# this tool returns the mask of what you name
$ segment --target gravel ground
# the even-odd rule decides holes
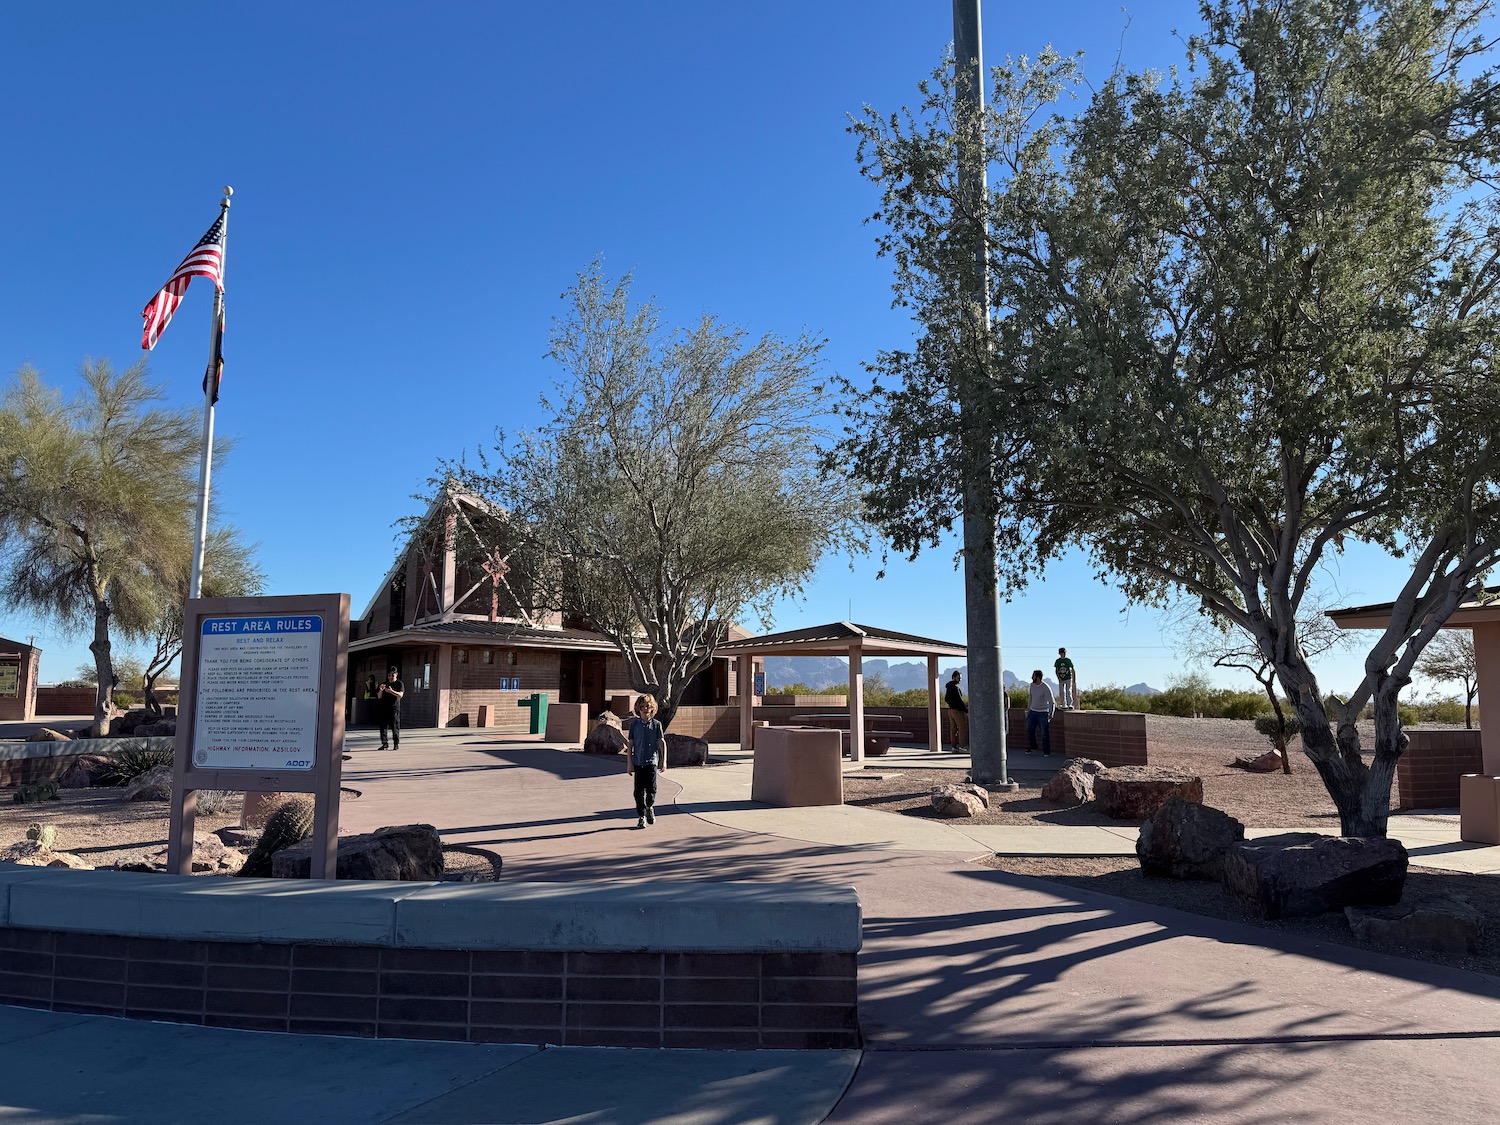
[[[1354,938],[1341,911],[1312,918],[1266,921],[1251,915],[1215,881],[1183,881],[1144,877],[1134,858],[994,857],[982,863],[1000,870],[1045,878],[1064,885],[1255,926],[1369,949]],[[1477,955],[1458,957],[1428,951],[1381,947],[1385,951],[1424,961],[1500,976],[1500,878],[1411,867],[1402,899],[1409,901],[1432,894],[1451,894],[1466,899],[1484,916],[1484,928]]]
[[[25,839],[26,827],[34,822],[55,827],[58,834],[54,850],[74,854],[96,868],[143,860],[167,845],[169,814],[165,801],[125,801],[119,788],[61,789],[58,801],[20,806],[0,797],[0,851]],[[495,881],[502,861],[497,853],[480,847],[444,847],[445,876],[465,875],[470,881]],[[194,829],[200,836],[240,822],[240,798],[235,795],[225,813],[212,816],[199,814]]]
[[[1336,834],[1339,826],[1336,811],[1318,774],[1295,742],[1291,752],[1293,773],[1254,774],[1228,765],[1238,755],[1263,753],[1269,746],[1249,721],[1146,716],[1150,763],[1203,777],[1205,803],[1229,813],[1250,827],[1296,829]],[[1090,806],[1066,810],[1042,801],[1038,793],[1063,760],[1027,753],[1023,748],[1008,755],[1011,775],[1023,787],[1016,793],[991,793],[991,808],[973,819],[973,823],[1018,825],[1037,824],[1096,825],[1124,824],[1092,811]],[[957,780],[953,770],[888,770],[883,781],[846,773],[845,803],[916,816],[934,816],[929,803],[930,787]],[[1373,739],[1373,724],[1362,724],[1362,737],[1367,746]],[[871,763],[871,773],[880,772],[879,763]]]

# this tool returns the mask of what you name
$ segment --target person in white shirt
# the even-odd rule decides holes
[[[1055,701],[1051,688],[1043,681],[1043,672],[1039,669],[1033,671],[1030,685],[1026,723],[1028,746],[1028,753],[1035,753],[1037,749],[1037,730],[1041,732],[1043,754],[1050,756],[1050,721],[1055,709]]]

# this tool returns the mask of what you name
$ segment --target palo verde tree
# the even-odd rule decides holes
[[[883,383],[864,393],[841,454],[868,485],[879,520],[898,545],[919,549],[957,499],[952,485],[915,480],[859,427],[878,417],[881,443],[918,446],[913,464],[928,464],[955,427],[924,428],[952,411],[952,363],[964,363],[995,435],[992,468],[1012,586],[1076,546],[1133,601],[1156,605],[1183,594],[1251,637],[1300,717],[1303,746],[1333,798],[1345,835],[1384,835],[1395,764],[1406,744],[1396,704],[1424,647],[1500,556],[1499,404],[1494,352],[1500,308],[1500,212],[1492,186],[1500,149],[1500,84],[1479,30],[1490,6],[1480,0],[1216,0],[1202,5],[1203,29],[1189,39],[1186,76],[1119,73],[1090,95],[1074,62],[1051,52],[998,67],[984,121],[992,186],[977,222],[956,224],[955,138],[965,125],[948,72],[936,74],[917,113],[887,119],[868,111],[854,123],[865,173],[882,188],[883,249],[895,259],[898,298],[916,310],[922,338],[914,351],[881,356]],[[1323,562],[1354,540],[1407,559],[1410,571],[1346,701],[1325,704],[1297,624]],[[995,307],[987,332],[962,315],[964,231],[985,239]],[[1374,757],[1366,762],[1355,723],[1368,702],[1376,715]],[[1084,100],[1072,117],[1057,108],[1067,94]]]
[[[481,497],[504,515],[504,544],[463,540],[482,524],[458,522],[460,555],[480,567],[502,550],[509,569],[546,577],[520,586],[540,608],[563,612],[609,638],[623,655],[632,687],[658,697],[662,724],[669,725],[691,678],[708,666],[730,623],[751,612],[766,620],[776,598],[795,593],[826,551],[858,544],[857,507],[841,477],[820,473],[825,398],[815,380],[822,343],[805,336],[789,340],[770,334],[757,339],[706,314],[688,327],[670,328],[652,302],[631,302],[629,277],[611,283],[595,261],[566,294],[571,312],[554,323],[550,354],[564,374],[542,404],[548,418],[537,431],[501,437],[493,456],[443,465],[439,484]]]
[[[264,575],[255,558],[255,547],[240,540],[237,528],[222,525],[210,531],[205,542],[204,567],[201,579],[201,596],[206,598],[256,596],[264,590]],[[189,593],[190,568],[184,565],[174,573],[172,587],[160,592],[157,617],[149,634],[152,651],[140,673],[146,710],[154,717],[162,716],[162,707],[155,690],[158,679],[178,661],[183,648],[183,609]]]
[[[160,407],[161,392],[147,381],[143,362],[117,373],[104,361],[85,361],[80,372],[85,387],[69,402],[28,367],[19,370],[0,405],[0,589],[9,603],[47,616],[64,629],[91,631],[97,693],[94,729],[102,735],[113,712],[112,636],[146,638],[162,611],[163,595],[189,560],[200,430],[192,411]]]
[[[1417,671],[1428,678],[1441,682],[1462,682],[1465,695],[1465,728],[1473,729],[1472,707],[1478,688],[1476,655],[1472,630],[1454,629],[1441,631],[1427,648],[1416,666]]]

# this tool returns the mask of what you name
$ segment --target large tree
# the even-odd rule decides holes
[[[1252,638],[1300,715],[1304,749],[1330,791],[1346,835],[1384,835],[1395,764],[1406,744],[1396,704],[1425,645],[1500,556],[1500,493],[1493,435],[1500,426],[1494,347],[1500,303],[1500,214],[1491,185],[1500,151],[1500,87],[1478,31],[1489,5],[1473,0],[1435,5],[1426,0],[1226,0],[1202,5],[1203,30],[1188,40],[1187,77],[1118,73],[1089,95],[1073,62],[1050,52],[999,67],[984,123],[994,185],[978,223],[956,223],[955,140],[964,126],[949,74],[938,72],[917,114],[856,120],[865,172],[883,188],[884,249],[896,258],[898,297],[916,308],[922,336],[915,350],[880,357],[885,383],[865,394],[860,413],[913,442],[919,469],[952,440],[952,365],[964,363],[994,432],[994,475],[1010,581],[1017,586],[1065,549],[1080,545],[1131,600],[1154,604],[1184,593]],[[1329,556],[1358,540],[1407,559],[1411,570],[1347,700],[1326,705],[1298,631],[1298,615]],[[917,550],[956,503],[956,488],[941,477],[917,480],[855,425],[842,452],[870,485],[879,519],[898,544]],[[965,231],[986,238],[995,316],[984,334],[963,313]],[[1377,725],[1372,757],[1363,754],[1355,720],[1372,701]],[[1068,93],[1085,101],[1071,118],[1057,108]]]
[[[163,607],[163,591],[173,589],[189,558],[200,428],[192,411],[160,407],[161,392],[147,380],[143,362],[116,373],[107,361],[85,361],[80,370],[84,388],[69,402],[28,366],[17,372],[0,405],[0,590],[9,603],[47,616],[65,630],[90,631],[97,689],[94,731],[102,735],[115,711],[111,633],[136,640],[148,636]]]
[[[501,548],[511,569],[547,577],[527,585],[534,607],[563,611],[608,637],[624,656],[632,687],[659,698],[662,722],[669,725],[691,678],[708,666],[730,623],[751,612],[766,620],[775,599],[798,591],[825,552],[858,544],[857,508],[841,478],[820,473],[825,399],[816,379],[821,342],[804,336],[788,340],[769,333],[758,339],[707,314],[683,329],[667,326],[653,302],[632,302],[629,277],[610,282],[596,261],[565,295],[572,309],[554,324],[550,354],[564,372],[553,394],[542,399],[548,420],[536,431],[501,437],[493,456],[443,466],[442,485],[474,493],[505,514],[503,544],[471,535],[478,524],[460,520],[456,533],[467,560],[479,566]]]

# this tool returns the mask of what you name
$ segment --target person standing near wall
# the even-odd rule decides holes
[[[1076,670],[1073,662],[1068,658],[1066,648],[1060,647],[1058,651],[1058,658],[1054,663],[1055,674],[1059,689],[1058,705],[1064,709],[1074,709],[1078,706],[1077,701]]]
[[[636,717],[629,730],[630,745],[628,772],[634,779],[633,790],[637,813],[637,828],[642,829],[655,822],[654,806],[658,774],[666,771],[666,749],[664,728],[656,717],[657,705],[653,695],[642,695],[636,701],[634,710]]]
[[[1055,702],[1050,687],[1044,682],[1042,670],[1033,670],[1029,692],[1027,724],[1028,753],[1035,753],[1037,749],[1037,730],[1041,733],[1043,753],[1050,756],[1050,721],[1055,709]]]
[[[388,732],[393,738],[394,748],[399,750],[401,701],[404,696],[404,683],[398,678],[399,674],[397,667],[390,667],[388,672],[386,681],[377,687],[377,707],[379,714],[381,750],[389,749]]]
[[[945,704],[948,712],[951,748],[951,753],[967,753],[969,740],[969,721],[967,704],[960,689],[961,671],[955,669],[945,690]]]

